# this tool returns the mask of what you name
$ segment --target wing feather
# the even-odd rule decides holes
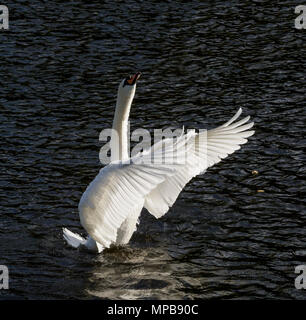
[[[224,124],[214,129],[199,134],[192,139],[188,140],[188,144],[193,144],[192,152],[188,152],[188,159],[185,166],[179,168],[175,174],[168,177],[161,183],[154,188],[146,197],[144,206],[151,214],[158,218],[164,215],[173,204],[186,184],[195,176],[205,172],[207,168],[219,162],[230,154],[240,149],[241,145],[247,143],[247,138],[253,135],[254,131],[249,130],[254,126],[253,122],[247,123],[251,118],[248,116],[236,122],[242,112],[241,107],[232,118]]]
[[[81,198],[79,205],[79,211],[81,223],[86,230],[93,239],[105,247],[109,247],[111,243],[116,241],[118,230],[127,217],[141,204],[143,204],[145,198],[151,191],[164,182],[167,178],[176,173],[179,167],[183,166],[183,160],[186,154],[186,144],[195,134],[189,133],[180,137],[175,143],[169,138],[162,146],[158,144],[128,160],[115,162],[102,169],[96,177],[90,184]],[[164,161],[171,158],[169,157],[175,153],[177,157],[176,163]],[[165,201],[169,201],[168,197],[165,193]],[[154,163],[152,161],[154,154]]]

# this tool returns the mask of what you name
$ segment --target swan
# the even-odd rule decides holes
[[[149,213],[158,218],[163,217],[174,203],[185,185],[194,177],[205,172],[209,168],[240,148],[255,131],[250,130],[253,126],[254,122],[249,122],[250,115],[236,122],[242,111],[241,107],[229,121],[214,129],[198,133],[191,131],[182,134],[176,139],[168,138],[156,143],[150,148],[132,157],[128,156],[128,120],[131,106],[135,93],[137,80],[141,77],[139,72],[122,80],[118,89],[116,107],[113,122],[113,132],[117,133],[117,137],[111,136],[111,149],[114,156],[109,164],[103,168],[89,185],[81,198],[78,206],[80,222],[89,235],[86,239],[63,227],[63,236],[69,245],[75,248],[84,247],[91,251],[99,253],[113,244],[118,245],[127,244],[137,228],[140,214],[143,207],[147,209]],[[175,161],[164,161],[175,153]]]

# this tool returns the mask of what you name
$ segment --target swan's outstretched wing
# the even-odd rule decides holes
[[[171,138],[166,140],[158,144],[154,145],[151,149],[143,152],[130,159],[113,163],[102,169],[86,190],[81,199],[79,205],[79,211],[81,223],[91,237],[105,247],[109,247],[111,243],[116,242],[117,232],[118,229],[133,210],[135,206],[139,205],[151,191],[176,172],[179,167],[183,166],[188,140],[195,136],[194,132],[180,137],[174,144]],[[176,163],[164,160],[173,156],[174,152],[176,155]],[[160,148],[162,143],[165,148]],[[152,157],[154,157],[154,161],[152,164]]]
[[[200,133],[187,142],[194,144],[190,150],[188,156],[188,160],[185,166],[180,167],[175,175],[170,176],[152,190],[146,198],[144,206],[151,214],[158,218],[164,215],[175,202],[179,194],[187,183],[195,176],[205,172],[207,168],[219,162],[230,154],[239,149],[241,145],[247,142],[247,138],[253,135],[254,131],[248,130],[253,127],[254,122],[247,123],[250,118],[249,116],[239,121],[235,122],[243,110],[240,108],[234,117],[220,127]]]

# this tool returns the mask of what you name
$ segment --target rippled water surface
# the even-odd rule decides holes
[[[10,31],[0,30],[0,143],[1,165],[0,196],[0,264],[8,265],[10,272],[10,290],[0,290],[0,298],[61,299],[77,298],[164,299],[224,298],[229,299],[272,298],[305,299],[305,292],[294,289],[295,266],[306,263],[305,156],[306,84],[305,80],[306,30],[295,30],[295,1],[212,1],[81,1],[6,0],[10,13]],[[111,126],[118,84],[122,78],[136,71],[142,71],[131,113],[131,130],[141,127],[148,129],[169,127],[212,128],[228,120],[239,107],[254,119],[256,133],[243,148],[188,184],[171,210],[158,221],[143,209],[140,225],[129,245],[123,248],[113,248],[98,256],[69,248],[63,241],[61,228],[65,226],[76,232],[84,233],[79,221],[77,207],[81,195],[100,168],[99,151],[103,144],[98,138],[101,130]]]

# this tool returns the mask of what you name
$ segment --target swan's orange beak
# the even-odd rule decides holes
[[[136,74],[132,76],[128,81],[127,79],[128,84],[132,85],[136,83],[136,81],[140,78],[141,74],[142,73],[138,72]]]

